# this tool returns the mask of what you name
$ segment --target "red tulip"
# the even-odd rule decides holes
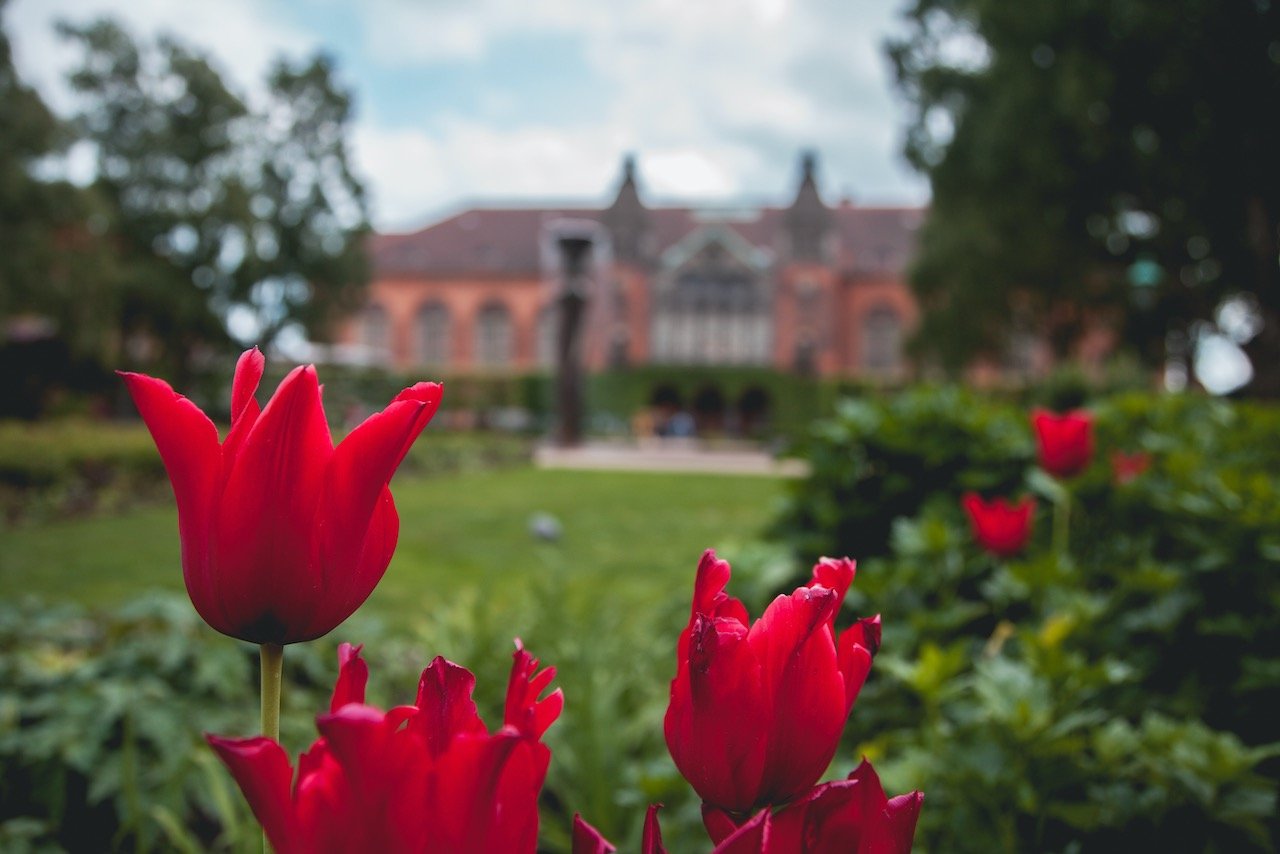
[[[1092,415],[1082,410],[1060,415],[1037,409],[1031,417],[1037,438],[1040,466],[1054,476],[1060,478],[1070,478],[1082,472],[1089,464],[1093,454]]]
[[[573,837],[572,854],[611,854],[616,851],[616,847],[606,839],[599,831],[575,814],[573,825]],[[661,805],[651,805],[647,810],[642,837],[641,854],[666,854],[666,850],[663,846],[659,824],[657,818],[657,811]]]
[[[538,827],[537,802],[551,754],[539,738],[559,715],[564,701],[559,689],[539,701],[555,674],[552,668],[537,673],[538,662],[517,644],[508,692],[505,723],[496,733],[488,734],[471,698],[475,680],[470,672],[439,657],[422,673],[416,704],[382,712],[363,704],[363,679],[367,674],[357,648],[346,647],[340,655],[342,666],[330,713],[317,718],[321,736],[299,760],[296,779],[282,746],[264,736],[240,740],[207,737],[236,780],[278,854],[371,851],[393,854],[478,854],[535,852]]]
[[[677,767],[705,802],[740,815],[765,804],[781,804],[807,791],[830,764],[844,724],[867,674],[880,639],[880,617],[864,619],[836,637],[833,623],[856,569],[852,560],[823,559],[814,567],[812,582],[790,594],[777,597],[753,626],[742,603],[723,592],[732,571],[708,549],[698,568],[690,620],[678,643],[677,670],[665,719],[665,739]]]
[[[161,380],[133,373],[121,373],[168,469],[178,508],[184,578],[193,604],[204,620],[223,634],[257,643],[285,644],[317,638],[333,629],[365,601],[385,572],[397,542],[399,522],[388,484],[400,461],[439,407],[442,386],[423,382],[402,391],[384,411],[372,415],[334,448],[321,404],[321,393],[313,365],[293,369],[261,412],[254,396],[265,362],[256,347],[240,356],[233,381],[230,431],[220,445],[216,428],[203,412]]]
[[[739,827],[727,821],[707,821],[708,827],[717,846],[712,854],[909,854],[924,794],[918,791],[888,799],[873,768],[865,760],[847,779],[817,786],[802,798],[774,814],[765,809]]]
[[[977,493],[969,492],[962,497],[962,504],[969,517],[975,540],[984,548],[993,554],[1003,557],[1013,556],[1024,548],[1031,535],[1036,504],[1034,497],[1027,496],[1015,505],[1000,497],[987,504]]]
[[[1150,466],[1151,460],[1150,455],[1144,452],[1125,453],[1117,450],[1112,452],[1110,459],[1114,483],[1121,485],[1130,483],[1146,472]]]

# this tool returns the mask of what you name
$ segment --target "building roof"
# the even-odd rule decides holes
[[[447,275],[540,275],[548,229],[554,221],[568,219],[601,221],[605,209],[587,208],[472,208],[411,233],[374,235],[369,247],[377,276],[437,277]],[[830,208],[831,224],[838,246],[838,265],[843,272],[864,274],[903,273],[914,251],[917,231],[925,213],[922,208],[862,207],[844,203]],[[759,207],[736,211],[706,208],[647,208],[655,257],[708,223],[723,223],[757,248],[776,253],[783,244],[786,208]]]

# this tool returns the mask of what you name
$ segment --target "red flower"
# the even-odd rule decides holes
[[[1114,483],[1121,485],[1127,484],[1133,481],[1147,471],[1151,463],[1151,456],[1144,452],[1125,453],[1118,450],[1112,452],[1110,459]]]
[[[583,820],[580,815],[575,814],[573,824],[573,837],[572,854],[611,854],[617,850],[598,830]],[[657,815],[658,805],[649,805],[645,819],[642,839],[641,854],[667,854],[663,845]]]
[[[285,644],[317,638],[333,629],[365,601],[385,572],[397,542],[399,522],[388,484],[400,461],[439,407],[442,386],[423,382],[402,391],[385,410],[370,417],[334,448],[321,404],[321,393],[313,365],[293,369],[261,412],[254,396],[265,362],[256,347],[240,356],[233,381],[230,430],[220,446],[216,427],[196,406],[161,380],[133,373],[121,373],[168,469],[178,508],[184,578],[192,603],[205,621],[224,634],[252,642]]]
[[[812,581],[789,596],[778,596],[753,626],[742,603],[723,592],[732,570],[709,549],[698,566],[690,622],[679,638],[676,674],[665,719],[665,739],[678,769],[707,803],[741,815],[761,805],[784,803],[808,790],[829,765],[848,714],[866,677],[880,640],[880,617],[863,619],[836,638],[833,622],[855,573],[854,561],[823,559],[814,568]]]
[[[1040,466],[1057,478],[1069,478],[1081,473],[1088,465],[1093,455],[1092,414],[1079,410],[1060,415],[1043,410],[1035,410],[1032,416],[1032,422],[1036,433]]]
[[[554,677],[554,668],[537,673],[538,663],[517,643],[507,696],[505,724],[495,733],[488,733],[471,698],[475,680],[470,672],[438,656],[422,674],[416,703],[383,713],[363,703],[365,669],[356,649],[343,645],[341,671],[329,714],[317,718],[322,737],[299,759],[297,780],[281,745],[263,736],[241,740],[206,737],[232,773],[278,854],[373,851],[395,854],[478,854],[535,852],[538,828],[537,801],[551,755],[539,738],[559,715],[564,701],[559,689],[540,701],[538,697]]]
[[[1003,557],[1013,556],[1023,549],[1030,538],[1036,504],[1033,497],[1027,496],[1015,505],[1002,498],[997,498],[988,504],[977,493],[969,492],[962,497],[962,504],[969,517],[975,540],[984,548],[994,554]]]
[[[774,814],[765,809],[739,827],[723,815],[707,821],[708,829],[717,845],[713,854],[909,854],[924,794],[918,791],[888,799],[873,768],[865,760],[847,779],[818,786],[802,798]]]

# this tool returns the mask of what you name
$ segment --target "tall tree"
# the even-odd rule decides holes
[[[272,340],[294,322],[314,338],[325,338],[336,315],[357,305],[369,271],[363,247],[369,232],[367,199],[361,182],[352,172],[346,131],[353,117],[352,97],[337,84],[332,58],[321,54],[300,62],[278,61],[268,77],[268,101],[258,120],[257,141],[249,207],[253,217],[252,246],[234,296],[238,306],[251,312],[259,339]]]
[[[0,148],[0,315],[8,315],[19,307],[47,274],[51,252],[50,228],[55,200],[47,184],[33,174],[34,164],[59,148],[59,123],[36,92],[21,80],[13,64],[10,41],[0,28],[0,139],[4,140]],[[8,0],[0,0],[1,17]]]
[[[947,365],[961,365],[976,354],[1000,354],[1020,328],[1046,330],[1057,354],[1067,355],[1089,325],[1108,321],[1152,365],[1163,361],[1166,338],[1211,329],[1223,305],[1248,307],[1242,314],[1262,320],[1262,330],[1245,345],[1255,370],[1253,392],[1280,396],[1280,268],[1276,258],[1280,218],[1280,17],[1280,5],[1264,0],[1085,0],[1032,4],[982,0],[912,0],[905,13],[910,33],[888,47],[901,86],[913,107],[906,148],[909,159],[932,178],[933,202],[912,279],[927,311],[918,346]]]
[[[34,416],[40,412],[48,396],[64,386],[92,384],[99,365],[113,338],[114,298],[108,286],[110,263],[104,246],[90,226],[93,212],[92,199],[78,188],[51,175],[51,166],[72,136],[33,89],[19,79],[6,33],[0,28],[0,415]],[[0,0],[0,23],[8,1]]]
[[[229,329],[246,343],[270,344],[294,324],[319,334],[333,306],[345,303],[366,279],[361,245],[368,228],[363,189],[349,168],[346,137],[351,116],[350,97],[335,84],[332,63],[322,56],[301,64],[278,63],[270,76],[264,101],[257,111],[229,86],[206,56],[169,37],[142,44],[115,22],[102,20],[83,26],[60,24],[62,34],[80,46],[83,58],[70,79],[83,101],[78,127],[97,152],[96,188],[110,211],[110,232],[122,263],[122,332],[131,361],[160,363],[183,383],[202,356],[230,346]]]

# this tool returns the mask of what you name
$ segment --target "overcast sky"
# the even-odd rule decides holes
[[[341,78],[356,94],[355,158],[370,187],[376,226],[394,230],[416,227],[471,202],[600,201],[614,188],[623,153],[636,153],[643,187],[650,200],[784,200],[794,187],[798,151],[809,146],[819,152],[822,187],[831,203],[846,195],[865,204],[915,204],[927,200],[927,183],[907,167],[900,153],[904,112],[893,90],[881,43],[896,28],[898,0],[268,0],[11,0],[5,15],[19,70],[61,112],[71,104],[63,79],[74,56],[52,31],[53,20],[115,16],[140,35],[168,31],[210,52],[221,70],[250,97],[274,55],[326,50],[337,57]]]

